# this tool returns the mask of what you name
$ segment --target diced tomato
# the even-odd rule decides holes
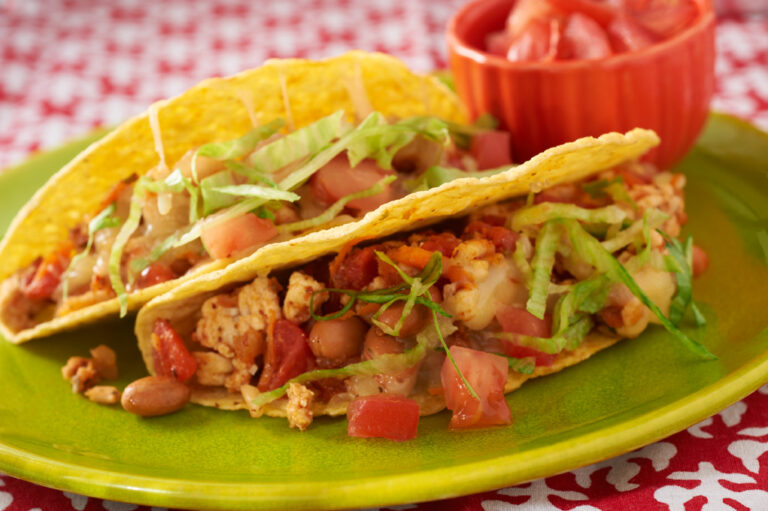
[[[692,258],[692,273],[694,278],[698,277],[704,273],[708,269],[709,263],[708,255],[703,249],[696,245],[693,245]]]
[[[566,59],[570,58],[579,59],[597,59],[609,56],[613,53],[607,35],[598,23],[586,15],[576,12],[569,17],[562,35],[558,52],[558,58]]]
[[[258,383],[258,389],[263,392],[272,390],[283,385],[290,379],[315,367],[315,360],[308,343],[307,336],[299,326],[286,319],[277,319],[274,324],[272,342],[268,344],[263,371]]]
[[[346,155],[340,155],[332,160],[313,175],[310,181],[310,186],[312,193],[316,200],[325,205],[329,205],[350,194],[366,190],[391,173],[378,167],[374,160],[364,160],[352,169]],[[385,185],[382,192],[373,196],[350,201],[345,207],[362,212],[371,211],[394,198],[390,185]]]
[[[406,245],[402,245],[388,251],[387,254],[393,261],[411,266],[418,269],[423,269],[428,263],[434,252],[427,250],[423,248]]]
[[[483,237],[493,242],[494,246],[499,250],[510,252],[514,250],[519,236],[517,233],[505,227],[490,225],[482,221],[474,221],[469,224],[465,230],[466,234],[478,233]]]
[[[155,262],[143,269],[136,280],[136,284],[137,288],[141,289],[177,278],[176,275],[168,265],[160,262]]]
[[[506,223],[506,217],[497,215],[484,215],[480,220],[485,223],[494,226],[504,226]]]
[[[698,10],[693,0],[651,0],[642,2],[633,6],[633,2],[629,2],[629,13],[640,25],[654,34],[662,38],[669,38],[683,30],[695,20]]]
[[[455,345],[449,348],[457,366],[479,398],[479,400],[472,396],[450,360],[446,358],[441,371],[441,379],[444,390],[446,405],[453,413],[450,424],[450,429],[463,429],[510,424],[512,419],[508,405],[504,397],[504,391],[508,370],[507,360],[500,356]]]
[[[624,15],[616,17],[607,28],[608,34],[615,52],[637,51],[656,43],[656,38],[639,25],[631,17]]]
[[[353,249],[341,262],[332,277],[334,286],[341,289],[346,289],[361,290],[371,282],[378,272],[378,260],[372,247],[367,247],[360,249]]]
[[[504,31],[496,32],[489,34],[486,38],[486,52],[503,57],[505,57],[512,40],[509,34]]]
[[[557,41],[559,38],[559,24],[553,19],[554,24],[547,21],[533,21],[516,37],[508,48],[507,57],[508,60],[517,62],[538,61],[553,61],[557,53]]]
[[[538,318],[523,308],[511,306],[504,306],[497,310],[496,317],[505,332],[514,333],[533,337],[548,338],[551,336],[551,320],[547,314],[543,320]]]
[[[579,13],[587,16],[601,25],[606,26],[611,22],[618,13],[617,7],[607,2],[591,0],[546,0],[553,6],[557,8],[561,11],[570,14]]]
[[[489,131],[478,132],[472,138],[470,149],[470,153],[477,163],[478,170],[490,169],[512,164],[510,150],[511,144],[510,133],[506,131]]]
[[[161,376],[170,376],[181,382],[186,382],[195,374],[197,367],[197,362],[195,358],[186,347],[182,338],[167,320],[160,318],[154,322],[152,340],[153,344],[155,372]]]
[[[415,438],[417,434],[419,415],[419,406],[417,402],[398,394],[379,394],[375,395],[355,398],[349,405],[347,410],[348,428],[348,435],[353,437],[370,438],[385,438],[396,441],[403,441]]]
[[[535,360],[535,365],[544,367],[551,366],[557,357],[557,355],[545,353],[534,348],[520,345],[514,342],[506,340],[502,340],[503,344],[504,354],[510,357],[517,358],[519,359],[533,357]]]
[[[506,31],[513,39],[520,37],[527,27],[533,23],[538,22],[544,22],[548,25],[548,21],[563,14],[554,8],[553,4],[547,1],[541,0],[518,0],[508,16],[506,23]]]
[[[203,227],[201,237],[204,245],[209,254],[215,259],[220,259],[230,257],[235,254],[260,245],[276,236],[277,231],[273,223],[267,219],[263,219],[252,213],[245,214],[207,227]]]
[[[453,253],[454,249],[462,242],[454,234],[445,232],[438,234],[430,235],[430,237],[421,244],[422,248],[429,251],[439,251],[445,257],[450,257]]]
[[[20,286],[20,291],[27,297],[34,300],[45,300],[50,298],[60,283],[63,274],[69,266],[71,247],[68,243],[66,243],[46,256],[46,257],[35,262],[32,267],[34,270],[30,272],[21,279]]]

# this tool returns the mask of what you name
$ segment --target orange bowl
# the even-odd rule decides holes
[[[647,155],[647,159],[662,167],[669,167],[681,159],[695,141],[707,117],[714,84],[714,35],[715,17],[710,0],[697,0],[698,14],[692,25],[670,38],[642,50],[617,54],[602,59],[543,62],[514,62],[483,51],[485,35],[502,30],[515,0],[473,0],[460,9],[449,22],[447,33],[450,64],[457,91],[467,106],[472,119],[487,112],[499,119],[503,128],[511,132],[513,157],[515,161],[523,161],[548,148],[584,136],[595,136],[612,131],[624,132],[636,127],[654,129],[661,138],[660,146]]]

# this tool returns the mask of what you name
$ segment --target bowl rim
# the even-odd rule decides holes
[[[564,60],[547,62],[533,61],[511,61],[503,57],[486,52],[467,43],[463,38],[458,36],[458,26],[471,13],[475,11],[490,0],[471,0],[465,4],[450,18],[446,30],[446,36],[450,53],[472,60],[481,65],[487,65],[509,71],[535,71],[574,70],[582,68],[591,68],[596,65],[610,66],[623,64],[636,60],[642,60],[653,57],[672,49],[705,32],[713,30],[716,18],[713,6],[712,0],[694,0],[699,9],[699,14],[694,23],[682,31],[669,38],[640,50],[624,52],[597,59]],[[498,3],[507,1],[514,2],[518,0],[492,0]]]

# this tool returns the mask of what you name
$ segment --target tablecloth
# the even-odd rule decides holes
[[[35,151],[51,148],[100,126],[113,125],[143,110],[150,102],[179,93],[205,77],[230,74],[255,66],[272,57],[327,57],[354,48],[388,52],[401,58],[414,69],[424,71],[446,66],[444,30],[448,18],[465,0],[307,0],[295,1],[215,0],[211,1],[157,0],[149,2],[122,0],[95,2],[88,0],[0,0],[0,169],[18,163]],[[395,509],[484,511],[531,510],[673,510],[768,509],[768,385],[716,415],[669,438],[620,457],[560,475],[509,488],[443,501],[400,506]],[[766,0],[720,0],[722,16],[717,27],[717,83],[713,107],[748,119],[768,129],[768,18],[760,12]],[[0,511],[146,511],[149,507],[101,500],[45,488],[7,476],[0,476]]]

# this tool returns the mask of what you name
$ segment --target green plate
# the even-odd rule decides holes
[[[493,489],[561,472],[629,451],[683,429],[747,395],[768,380],[768,263],[768,136],[733,118],[714,114],[697,147],[679,168],[688,175],[689,230],[711,258],[710,270],[695,283],[695,294],[707,316],[708,326],[699,330],[688,324],[685,329],[720,357],[716,362],[700,362],[657,326],[637,339],[624,341],[578,366],[529,383],[508,397],[515,422],[510,427],[458,433],[447,432],[449,413],[422,419],[417,440],[403,443],[347,438],[345,420],[318,419],[307,433],[290,430],[284,420],[265,418],[253,420],[244,412],[225,412],[194,406],[172,415],[144,421],[117,408],[98,406],[71,392],[59,372],[69,355],[87,354],[89,348],[103,342],[117,349],[121,373],[120,386],[145,374],[132,333],[132,319],[110,322],[18,346],[0,342],[0,471],[49,486],[103,498],[155,505],[201,509],[318,509],[384,505],[435,499]],[[84,140],[37,157],[0,177],[0,231],[6,228],[14,213],[46,178],[89,142]]]

